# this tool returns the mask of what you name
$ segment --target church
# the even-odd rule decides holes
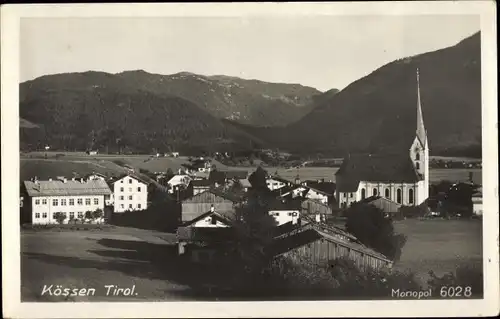
[[[420,92],[419,73],[417,68],[417,106],[416,135],[407,154],[376,154],[350,155],[345,158],[336,174],[336,198],[340,208],[345,208],[356,202],[371,196],[380,196],[405,206],[417,206],[424,202],[429,196],[429,147],[427,137],[427,132],[425,128],[421,106]]]

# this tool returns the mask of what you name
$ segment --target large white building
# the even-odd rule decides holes
[[[410,147],[409,152],[405,154],[357,155],[351,155],[345,159],[336,174],[336,197],[340,208],[344,208],[356,202],[371,196],[381,196],[405,206],[415,206],[424,202],[429,197],[429,146],[422,113],[420,97],[419,77],[417,69],[417,106],[416,135]]]
[[[56,213],[64,213],[66,217],[63,223],[67,223],[70,219],[81,220],[85,219],[85,212],[100,209],[104,211],[105,199],[111,195],[111,191],[105,181],[101,180],[87,180],[81,179],[77,180],[71,179],[62,178],[39,181],[40,180],[25,181],[24,184],[28,199],[24,208],[30,215],[32,224],[52,224],[57,223]]]
[[[135,176],[127,175],[118,179],[112,183],[114,212],[119,213],[129,211],[139,211],[147,209],[148,197],[148,183]]]

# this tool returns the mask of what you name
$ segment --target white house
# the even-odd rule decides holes
[[[475,215],[479,215],[478,216],[483,214],[483,203],[482,188],[479,188],[472,196],[473,212]]]
[[[268,205],[269,215],[274,217],[276,221],[278,226],[288,223],[297,224],[300,216],[300,210],[301,210],[299,201],[294,200],[288,201],[283,199],[279,200],[271,201]]]
[[[290,186],[293,184],[292,182],[275,175],[275,176],[268,177],[266,180],[266,184],[269,189],[271,190],[275,190],[286,186]]]
[[[59,178],[55,180],[50,179],[41,181],[37,180],[25,181],[24,184],[28,197],[27,204],[25,208],[30,212],[32,224],[52,224],[57,223],[55,213],[64,213],[66,217],[64,223],[66,223],[71,219],[84,219],[86,211],[104,210],[105,202],[105,197],[111,196],[111,191],[105,181],[99,179],[95,180],[73,179]]]
[[[167,182],[169,186],[169,190],[168,191],[169,193],[173,193],[175,188],[177,187],[184,188],[188,187],[188,186],[192,179],[189,175],[181,174],[183,175],[176,175],[174,176]]]
[[[138,211],[147,209],[148,191],[148,183],[135,176],[129,175],[125,175],[112,183],[113,193],[114,212],[117,213],[128,211]]]
[[[419,78],[417,69],[417,103],[416,134],[408,153],[353,155],[347,156],[336,174],[336,197],[340,208],[344,208],[356,202],[371,196],[382,196],[399,204],[407,206],[416,206],[427,200],[429,192],[429,149],[426,130],[424,124],[420,98]]]

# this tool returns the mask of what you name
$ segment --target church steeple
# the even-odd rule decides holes
[[[427,139],[422,112],[421,103],[420,90],[419,75],[419,71],[417,67],[416,71],[417,83],[417,118],[416,135],[419,140],[424,147],[427,146]]]

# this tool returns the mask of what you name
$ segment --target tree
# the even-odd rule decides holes
[[[237,259],[235,263],[239,270],[235,279],[241,284],[245,285],[252,282],[252,280],[262,275],[269,263],[271,256],[270,251],[271,245],[274,241],[274,232],[277,224],[274,218],[270,216],[266,207],[257,194],[250,194],[245,204],[236,209],[236,217],[234,221],[233,226],[235,237],[235,242],[231,244],[234,253],[236,253]]]
[[[86,211],[84,217],[84,218],[89,220],[92,221],[93,219],[93,212],[91,211]]]
[[[54,217],[59,224],[63,224],[63,223],[66,218],[66,214],[62,212],[56,212],[55,214],[54,212]]]
[[[104,214],[102,209],[99,208],[97,209],[96,210],[92,212],[92,216],[94,220],[100,220],[103,216]]]
[[[346,227],[347,231],[356,236],[361,243],[378,251],[394,261],[399,260],[403,247],[406,242],[406,236],[402,234],[395,234],[391,218],[386,218],[384,212],[380,209],[372,205],[366,204],[355,204],[350,207],[346,213],[347,217]]]
[[[166,172],[166,179],[167,181],[171,179],[174,175],[175,177],[175,174],[171,168],[168,168]]]
[[[259,190],[268,190],[267,186],[266,181],[268,174],[261,166],[258,166],[256,170],[249,176],[249,181],[252,186],[252,188]]]

